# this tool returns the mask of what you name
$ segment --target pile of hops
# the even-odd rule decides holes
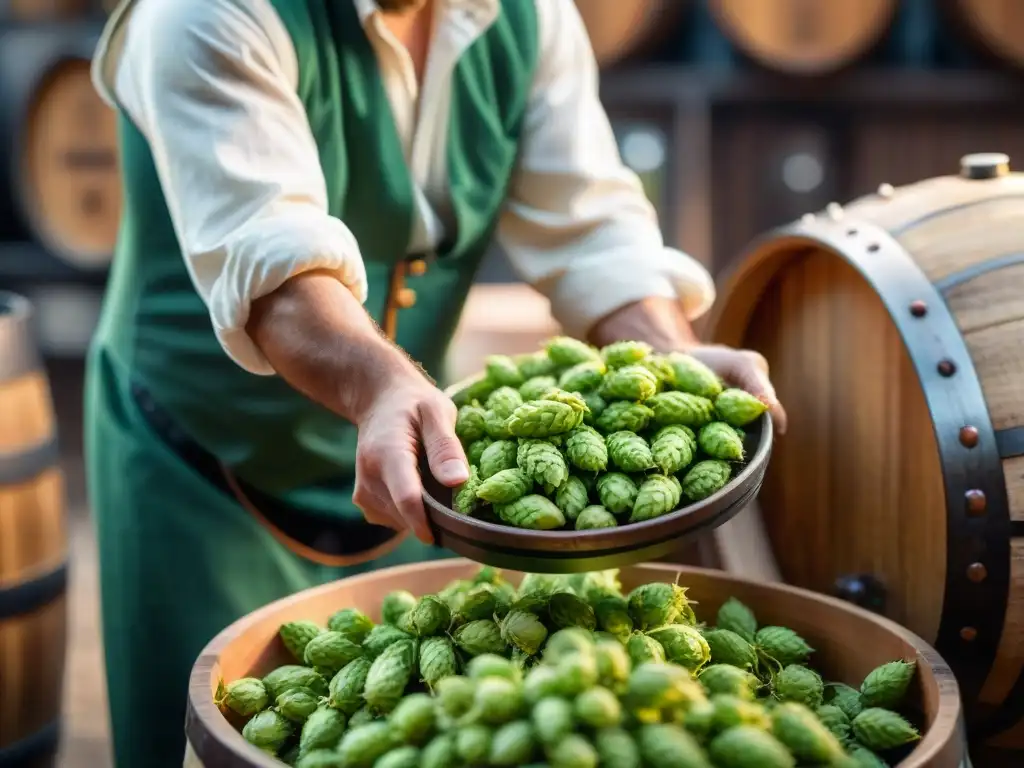
[[[692,356],[682,354],[656,355],[646,343],[625,340],[599,349],[568,337],[556,337],[547,342],[543,351],[517,357],[489,356],[484,374],[453,396],[459,408],[456,429],[471,464],[471,478],[452,495],[455,512],[538,530],[605,528],[651,520],[721,491],[745,456],[743,427],[760,417],[768,407],[759,399],[741,390],[725,388],[713,371]]]
[[[570,576],[526,575],[517,591],[494,569],[484,568],[472,579],[454,582],[440,593],[417,598],[402,590],[386,596],[377,626],[361,611],[347,607],[330,617],[326,629],[306,620],[282,625],[280,639],[300,664],[279,667],[262,679],[244,678],[221,687],[216,702],[240,725],[248,742],[298,768],[456,768],[474,766],[549,766],[553,768],[793,768],[797,765],[885,767],[884,755],[898,757],[921,736],[897,711],[916,670],[913,662],[893,661],[871,672],[858,690],[839,683],[827,683],[806,664],[814,650],[796,632],[781,626],[759,626],[751,610],[734,599],[721,606],[714,628],[698,623],[684,587],[653,582],[623,594],[615,571]]]

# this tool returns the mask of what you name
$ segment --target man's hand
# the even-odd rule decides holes
[[[769,378],[768,364],[764,357],[756,352],[717,345],[705,345],[700,343],[685,317],[678,301],[657,297],[652,297],[625,306],[600,321],[590,332],[589,340],[600,347],[618,340],[634,340],[648,342],[659,353],[681,351],[692,355],[710,367],[727,383],[746,390],[762,399],[768,406],[777,432],[781,435],[786,432],[787,418]]]
[[[420,450],[424,450],[433,476],[445,486],[456,487],[469,477],[468,462],[454,430],[456,407],[452,401],[422,376],[410,376],[380,393],[358,425],[359,431],[354,502],[362,511],[368,522],[400,530],[408,528],[424,543],[431,544],[433,540],[424,509],[418,459]]]

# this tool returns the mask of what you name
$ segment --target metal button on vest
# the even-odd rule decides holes
[[[415,305],[416,301],[416,293],[414,290],[407,288],[403,288],[397,293],[396,302],[399,308],[404,309],[408,309]]]

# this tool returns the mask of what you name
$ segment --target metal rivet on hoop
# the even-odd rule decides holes
[[[927,304],[922,300],[915,300],[910,303],[909,310],[911,315],[918,318],[923,317],[927,314]]]
[[[883,183],[878,186],[877,192],[878,196],[885,199],[889,199],[893,197],[895,191],[893,185],[887,183]]]
[[[987,510],[987,498],[983,491],[976,489],[970,489],[965,494],[965,498],[967,507],[967,511],[970,516],[982,516]]]
[[[959,434],[959,440],[962,445],[968,448],[972,448],[978,445],[979,439],[979,432],[976,427],[968,425],[961,428]]]
[[[872,253],[876,252],[880,250],[880,246],[876,243],[872,243],[867,246],[867,250]]]
[[[858,230],[854,228],[852,228],[846,231],[847,236],[853,237],[857,235],[858,234]]]
[[[805,213],[801,218],[802,223],[807,224],[813,224],[816,220],[815,214],[811,213]]]
[[[966,573],[969,580],[975,583],[979,583],[985,580],[987,576],[987,569],[981,562],[975,562],[968,566]]]
[[[937,369],[940,374],[945,377],[950,377],[954,375],[956,371],[956,366],[954,362],[945,358],[937,364]]]
[[[960,629],[960,636],[964,641],[968,642],[972,642],[976,639],[977,635],[977,630],[973,627],[967,626]]]
[[[836,220],[843,218],[844,212],[842,207],[839,203],[831,202],[827,205],[826,210],[828,215],[831,219]]]

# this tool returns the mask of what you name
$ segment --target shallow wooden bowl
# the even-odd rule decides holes
[[[438,545],[476,561],[499,567],[545,573],[572,573],[619,567],[661,559],[675,552],[689,540],[725,523],[752,501],[761,487],[772,450],[773,433],[771,418],[766,414],[745,429],[745,450],[749,459],[736,476],[719,492],[704,500],[684,507],[656,519],[609,529],[540,531],[517,528],[456,513],[451,509],[452,491],[434,480],[424,458],[420,463],[426,509]],[[467,383],[463,382],[446,390],[451,394]]]
[[[959,689],[945,661],[920,638],[892,622],[844,602],[815,593],[783,585],[758,583],[701,568],[655,564],[624,568],[620,574],[625,590],[654,580],[689,586],[688,596],[698,602],[697,618],[713,619],[720,605],[732,595],[752,607],[761,623],[789,626],[805,637],[816,650],[812,662],[828,679],[858,685],[870,669],[897,658],[916,659],[918,671],[912,686],[911,703],[920,713],[924,736],[914,751],[898,764],[898,768],[959,768],[965,761]],[[480,566],[460,558],[391,568],[342,580],[277,601],[235,622],[210,642],[198,659],[191,672],[186,727],[192,764],[206,768],[279,768],[279,763],[248,744],[212,701],[219,682],[260,675],[290,661],[277,633],[281,623],[306,618],[325,623],[329,615],[343,607],[358,607],[378,621],[381,600],[391,590],[404,589],[420,594],[437,592],[452,580],[471,577]],[[510,580],[517,581],[519,574],[509,573]]]

